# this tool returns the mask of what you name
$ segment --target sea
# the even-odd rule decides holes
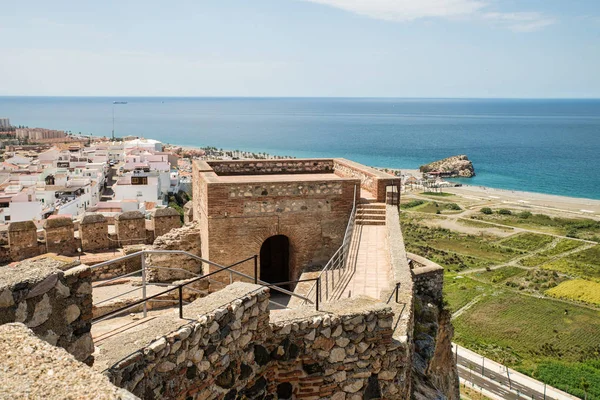
[[[241,150],[299,157],[343,157],[371,166],[416,170],[420,165],[453,155],[464,154],[474,163],[476,178],[456,180],[466,184],[594,199],[600,199],[600,99],[415,99],[393,98],[170,98],[146,97],[0,97],[0,117],[9,117],[12,124],[65,130],[75,134],[110,136],[114,126],[116,136],[132,135],[156,139],[166,143],[190,146],[211,146],[231,150]],[[128,104],[112,104],[116,101]]]

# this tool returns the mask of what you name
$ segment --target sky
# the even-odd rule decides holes
[[[0,0],[0,95],[45,96],[180,96],[385,97],[600,98],[600,0],[171,0],[114,0],[94,1]]]

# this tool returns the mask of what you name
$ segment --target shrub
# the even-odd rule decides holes
[[[446,208],[450,210],[462,210],[460,206],[458,204],[454,203],[450,203],[446,205]]]
[[[480,212],[484,214],[489,215],[493,214],[493,213],[492,209],[488,207],[485,207],[481,209]]]
[[[402,205],[401,204],[401,208],[412,208],[416,207],[425,203],[425,201],[423,200],[413,200],[409,202]]]
[[[522,219],[526,219],[532,216],[532,213],[528,211],[519,212],[517,216]]]
[[[496,212],[498,212],[498,214],[503,215],[512,215],[512,212],[510,210],[506,209],[500,209]]]

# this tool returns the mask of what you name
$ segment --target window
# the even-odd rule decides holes
[[[137,177],[133,176],[135,177],[131,177],[131,184],[134,185],[147,185],[148,183],[148,178],[146,177]]]
[[[0,208],[7,208],[9,207],[9,203],[0,203]]]

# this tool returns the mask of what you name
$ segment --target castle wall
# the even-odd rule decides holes
[[[330,257],[341,244],[354,199],[354,188],[359,184],[358,180],[342,179],[330,181],[302,180],[299,174],[299,179],[291,182],[245,183],[216,183],[208,182],[206,186],[201,185],[206,199],[202,204],[206,209],[206,219],[203,214],[200,219],[203,245],[207,245],[206,254],[203,247],[203,257],[225,266],[260,253],[260,249],[265,240],[274,235],[284,235],[288,237],[290,246],[289,255],[290,280],[298,279],[303,268],[317,265],[324,266]],[[241,265],[235,269],[254,277],[254,267],[252,261]]]
[[[332,159],[287,159],[283,160],[247,160],[225,161],[210,161],[207,163],[217,175],[223,176],[240,175],[261,175],[284,174],[300,174],[323,173],[329,173],[333,172],[334,164]]]
[[[344,159],[334,159],[334,169],[336,174],[340,176],[360,179],[362,188],[368,191],[376,196],[377,201],[381,202],[385,202],[386,198],[386,186],[395,183],[399,182],[399,179],[388,174],[352,161]]]
[[[175,209],[169,208],[163,208],[155,211],[152,215],[154,238],[155,239],[169,232],[173,229],[181,227],[181,218],[179,213]]]
[[[21,222],[16,222],[9,224],[8,235],[8,240],[11,260],[17,261],[36,256],[40,254],[40,250],[38,244],[37,233],[37,229],[33,221],[25,221]]]
[[[63,271],[57,268],[57,262],[47,257],[29,261],[23,261],[13,268],[0,268],[0,323],[21,322],[31,329],[37,336],[51,344],[65,349],[81,361],[91,362],[94,349],[90,332],[92,315],[92,297],[91,274],[89,267],[84,265]]]
[[[162,398],[166,399],[185,398],[192,399],[289,398],[373,399],[377,398],[402,399],[404,382],[400,381],[399,370],[408,365],[404,355],[404,346],[392,338],[393,313],[385,305],[366,298],[349,299],[344,302],[330,304],[321,312],[310,309],[277,311],[270,314],[268,308],[268,290],[259,286],[238,282],[217,293],[208,296],[185,307],[183,316],[194,319],[190,322],[175,319],[171,316],[163,316],[149,322],[143,331],[122,334],[101,344],[98,360],[94,368],[104,372],[114,384],[146,399]],[[155,338],[160,331],[164,336]]]
[[[413,269],[415,293],[420,296],[426,296],[433,300],[438,305],[442,304],[443,296],[443,290],[444,272],[443,267],[425,258],[408,252],[408,257],[415,261],[418,266]]]
[[[46,220],[44,224],[45,238],[47,252],[65,255],[72,255],[77,254],[77,250],[78,244],[74,235],[74,225],[72,220],[66,216],[62,218],[54,218]]]
[[[146,231],[146,227],[144,214],[139,211],[130,211],[119,214],[115,218],[115,228],[119,243],[120,246],[139,244],[145,244],[147,236]]]
[[[81,240],[82,250],[86,252],[102,250],[110,248],[110,243],[108,233],[108,222],[102,214],[96,214],[88,213],[90,214],[85,214],[80,223],[79,230]]]

